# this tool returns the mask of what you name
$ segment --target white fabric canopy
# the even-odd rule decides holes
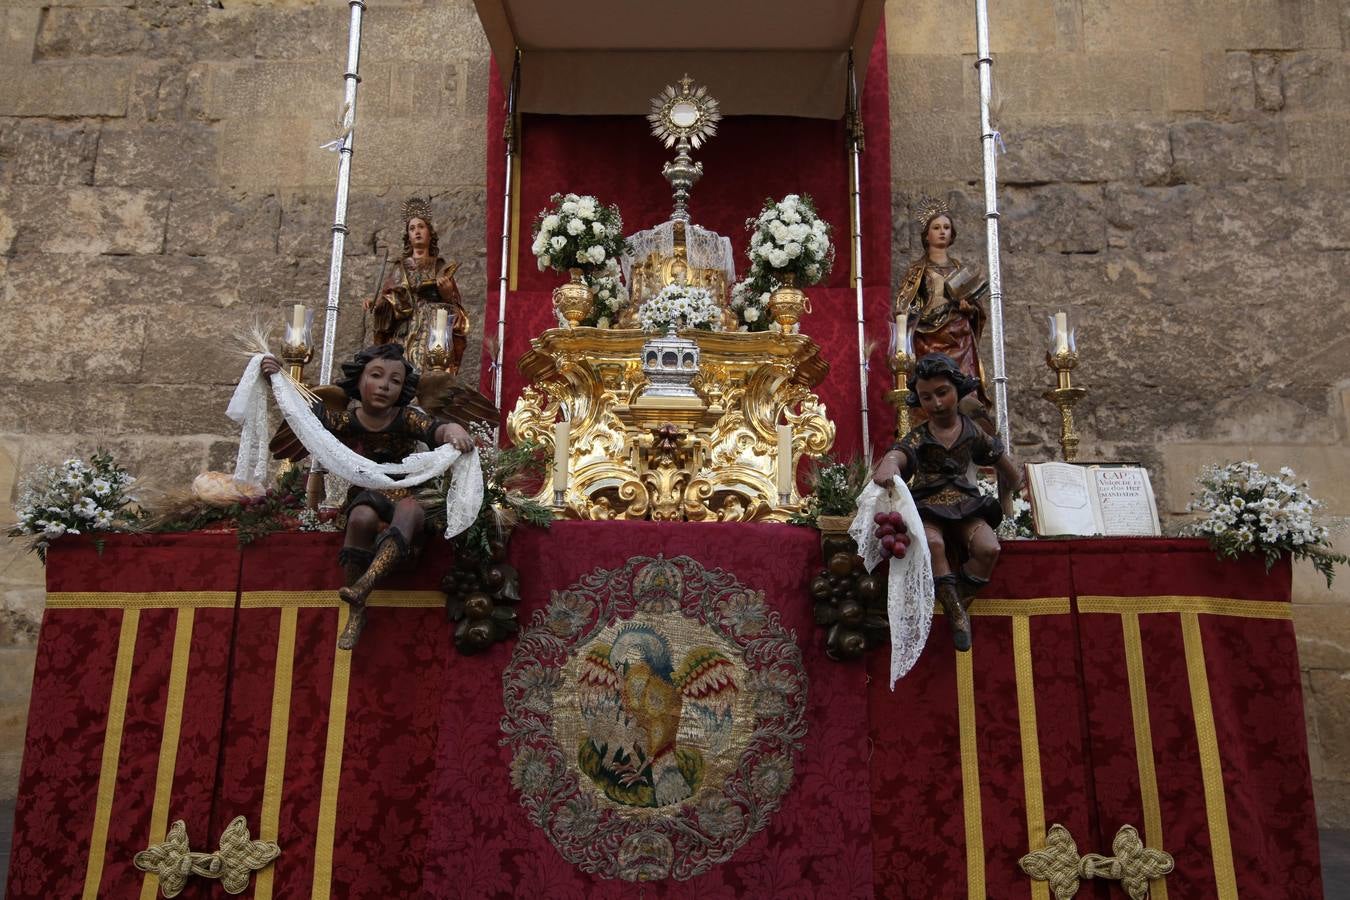
[[[687,73],[718,99],[723,115],[783,115],[835,119],[844,116],[850,48],[854,51],[856,72],[861,92],[869,55],[884,8],[883,0],[689,0],[674,5],[628,0],[475,0],[475,6],[497,61],[504,88],[509,89],[515,50],[521,52],[520,112],[560,114],[647,114],[652,96]]]

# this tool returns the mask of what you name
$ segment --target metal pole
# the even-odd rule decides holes
[[[346,223],[354,136],[354,124],[358,84],[360,80],[358,73],[362,18],[366,5],[365,0],[349,0],[350,20],[343,114],[343,134],[339,151],[340,157],[334,223],[322,353],[318,381],[322,385],[330,384],[339,304],[345,238],[348,232]]]
[[[516,104],[520,74],[520,53],[518,48],[515,53],[507,107],[506,127],[504,136],[506,147],[504,202],[501,241],[501,257],[499,281],[499,302],[497,326],[497,342],[494,363],[494,397],[497,408],[501,410],[506,306],[509,281],[509,260],[513,194],[513,163],[517,140],[516,127]]]
[[[862,149],[863,137],[852,52],[849,53],[849,121],[848,125],[852,175],[852,189],[851,193],[852,213],[851,244],[853,262],[858,342],[858,363],[859,367],[862,452],[865,457],[871,453],[869,425],[868,392],[868,364],[865,338],[861,227],[860,153]]]
[[[996,142],[999,136],[990,123],[990,109],[992,90],[992,61],[990,49],[987,0],[976,0],[977,22],[977,69],[979,76],[981,127],[982,131],[984,187],[986,207],[987,250],[989,277],[991,335],[993,354],[995,405],[997,429],[1006,446],[1011,446],[1007,399],[1007,377],[1005,365],[1001,274],[999,244],[999,214],[997,204],[997,173]]]

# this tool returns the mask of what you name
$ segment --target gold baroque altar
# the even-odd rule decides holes
[[[831,450],[836,430],[814,389],[829,370],[817,344],[801,334],[685,331],[679,335],[697,342],[702,360],[694,384],[697,397],[644,397],[648,382],[641,363],[643,347],[652,335],[636,329],[561,328],[549,330],[534,339],[518,365],[528,384],[507,420],[507,434],[512,443],[531,441],[554,452],[555,419],[568,419],[568,475],[559,515],[570,518],[712,521],[784,521],[799,508],[801,498],[791,477],[786,496],[779,493],[778,425],[790,428],[790,473],[803,455],[818,456]],[[546,505],[555,500],[551,482],[535,498]]]

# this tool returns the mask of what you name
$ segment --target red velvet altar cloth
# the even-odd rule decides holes
[[[722,120],[717,135],[695,153],[705,172],[691,194],[692,221],[732,239],[740,278],[748,266],[745,220],[757,214],[766,197],[780,198],[789,193],[811,194],[822,217],[833,226],[837,256],[832,276],[808,292],[814,311],[803,318],[801,329],[819,344],[832,370],[817,390],[837,427],[835,453],[848,456],[860,449],[861,431],[856,298],[850,283],[850,166],[844,121],[742,115]],[[533,221],[553,193],[573,191],[619,205],[629,234],[669,220],[672,207],[670,188],[659,173],[673,153],[651,136],[645,117],[526,115],[521,124],[519,208],[518,289],[508,295],[503,360],[503,415],[512,409],[523,385],[516,364],[533,337],[556,324],[550,293],[563,279],[552,271],[539,272],[530,248]],[[866,139],[861,161],[864,309],[868,340],[874,344],[869,361],[869,421],[874,443],[884,443],[894,417],[883,398],[891,379],[885,358],[889,329],[891,222],[888,77],[883,26],[873,46],[861,106]],[[494,336],[498,298],[505,162],[503,145],[504,99],[495,68],[489,78],[487,170],[488,296],[485,333]],[[493,390],[487,355],[481,371],[483,391]],[[653,96],[663,86],[652,84]]]
[[[633,555],[688,554],[764,593],[799,637],[809,677],[808,737],[782,810],[729,862],[690,882],[645,885],[650,897],[1031,897],[1033,887],[1015,863],[1057,821],[1071,830],[1081,852],[1110,853],[1111,838],[1123,823],[1176,856],[1177,869],[1163,884],[1170,897],[1318,898],[1322,896],[1286,563],[1267,576],[1258,562],[1221,563],[1199,542],[1160,540],[1011,543],[993,583],[975,607],[975,651],[956,655],[940,619],[918,666],[889,693],[883,653],[866,665],[829,663],[811,618],[804,584],[821,562],[815,532],[775,525],[562,522],[549,533],[521,530],[511,546],[522,576],[524,618],[589,570],[617,567]],[[239,551],[231,534],[112,538],[101,555],[88,543],[65,539],[52,549],[8,885],[11,897],[140,896],[145,880],[130,858],[182,817],[194,850],[213,850],[228,820],[243,814],[253,835],[279,841],[283,854],[244,894],[256,897],[633,897],[633,885],[597,881],[569,866],[526,818],[509,778],[509,754],[498,744],[505,645],[472,659],[456,655],[435,586],[448,558],[442,545],[379,599],[359,649],[336,654],[336,535],[286,534]],[[194,880],[183,897],[220,896],[220,887]],[[1088,881],[1078,896],[1119,896],[1119,889]]]

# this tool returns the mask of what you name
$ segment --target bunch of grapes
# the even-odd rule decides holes
[[[912,540],[900,512],[877,512],[874,517],[876,532],[881,544],[883,559],[896,558],[903,558]]]

